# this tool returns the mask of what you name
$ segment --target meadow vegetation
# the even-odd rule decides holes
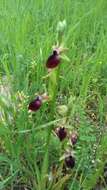
[[[107,190],[107,97],[107,1],[105,0],[16,0],[0,0],[0,189],[3,190]],[[63,46],[66,50],[60,55],[53,51],[52,47],[58,45],[58,50]],[[54,53],[55,68],[47,62]],[[61,23],[63,23],[64,27],[61,32]],[[33,101],[36,101],[36,109]]]

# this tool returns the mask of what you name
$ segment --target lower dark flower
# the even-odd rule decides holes
[[[57,136],[59,137],[60,141],[64,140],[67,136],[67,132],[65,128],[64,127],[60,127],[55,130],[57,131],[55,131]]]
[[[40,108],[42,104],[42,100],[41,96],[38,96],[36,99],[29,103],[28,109],[32,111],[36,111]]]
[[[70,155],[66,157],[65,160],[65,164],[67,168],[71,168],[72,169],[75,165],[75,158],[71,155]]]

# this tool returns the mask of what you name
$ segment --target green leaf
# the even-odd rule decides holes
[[[63,177],[54,185],[53,186],[52,190],[62,190],[63,185],[68,181],[71,176],[72,175],[67,175]]]

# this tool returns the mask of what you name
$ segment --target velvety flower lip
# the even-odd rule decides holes
[[[42,100],[41,96],[37,96],[37,98],[30,102],[28,108],[28,109],[32,111],[36,111],[40,108],[42,104]]]
[[[57,131],[55,131],[57,136],[59,137],[60,141],[63,141],[67,136],[67,132],[65,128],[64,127],[60,127],[55,130]]]
[[[60,62],[60,58],[58,53],[57,50],[53,50],[53,51],[52,55],[49,56],[46,63],[46,67],[52,69],[58,66]]]
[[[71,155],[70,155],[66,157],[65,160],[65,164],[67,168],[71,168],[72,169],[75,165],[75,158]]]

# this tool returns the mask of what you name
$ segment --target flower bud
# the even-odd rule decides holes
[[[68,107],[65,105],[59,105],[58,108],[58,112],[61,116],[65,116],[68,111]]]
[[[57,25],[57,32],[62,33],[63,33],[67,25],[66,22],[66,20],[62,20],[64,21],[59,21]]]

